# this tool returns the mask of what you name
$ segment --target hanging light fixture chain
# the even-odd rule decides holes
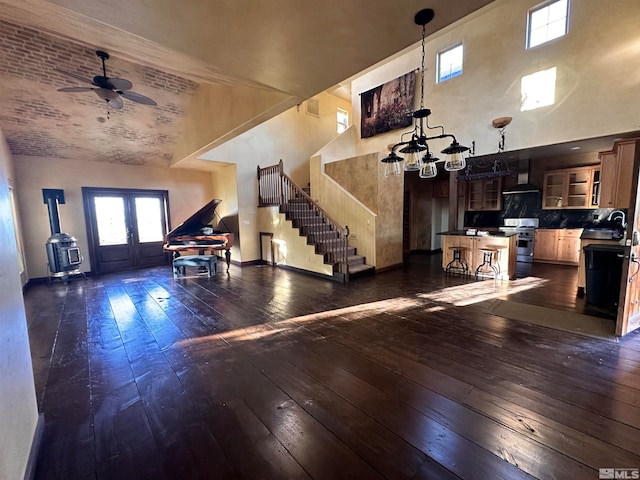
[[[422,33],[421,56],[421,92],[420,105],[420,109],[424,109],[424,83],[425,61],[425,46],[426,28],[426,24],[422,26]]]

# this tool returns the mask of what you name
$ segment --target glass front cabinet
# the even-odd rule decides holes
[[[543,195],[543,209],[569,209],[592,208],[598,208],[600,187],[600,170],[599,166],[591,166],[551,171],[546,172],[544,176]]]
[[[502,177],[496,178],[468,181],[467,211],[499,211],[502,207]]]

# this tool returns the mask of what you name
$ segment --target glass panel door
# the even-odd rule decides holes
[[[484,208],[487,210],[496,210],[500,209],[501,192],[500,191],[500,179],[492,179],[490,180],[485,180],[485,188],[484,197],[485,203]]]
[[[100,246],[121,245],[128,243],[128,235],[125,208],[125,201],[123,197],[103,196],[98,197],[94,197],[94,202],[96,217],[96,224],[98,232],[98,243]]]
[[[138,267],[165,265],[169,262],[169,257],[164,251],[164,237],[168,229],[166,214],[167,210],[168,195],[166,191],[113,189],[83,187],[83,195],[88,213],[87,223],[90,228],[89,237],[92,271],[96,273],[105,273],[125,270]]]
[[[163,208],[162,199],[157,197],[137,197],[134,199],[138,239],[139,243],[158,242],[164,241],[163,218]]]
[[[590,192],[589,190],[590,172],[589,170],[571,173],[568,174],[568,184],[567,207],[586,207]]]
[[[563,206],[564,192],[566,177],[566,173],[550,173],[545,175],[544,182],[544,189],[543,208],[560,208]]]
[[[468,210],[483,210],[483,185],[482,181],[470,181],[469,184],[469,199]]]

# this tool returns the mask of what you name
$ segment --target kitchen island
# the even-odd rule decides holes
[[[442,248],[443,252],[442,263],[443,270],[447,271],[447,266],[454,258],[454,248],[459,249],[462,259],[468,266],[469,274],[473,276],[477,268],[483,263],[484,249],[488,248],[497,250],[497,264],[499,271],[498,280],[515,280],[517,256],[517,233],[491,232],[485,235],[470,235],[464,230],[442,232],[438,234],[443,236]]]

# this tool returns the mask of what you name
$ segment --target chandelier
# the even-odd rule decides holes
[[[433,156],[426,141],[435,139],[452,138],[451,144],[440,152],[447,155],[444,165],[446,171],[457,171],[466,168],[466,163],[463,153],[469,150],[469,148],[459,144],[454,135],[446,134],[443,126],[430,127],[427,120],[432,111],[424,107],[425,42],[426,34],[426,26],[434,17],[434,11],[430,9],[423,9],[416,14],[414,20],[416,24],[422,26],[421,63],[421,87],[420,108],[413,112],[414,126],[413,130],[403,133],[399,142],[391,146],[390,154],[381,160],[385,165],[385,177],[399,176],[403,168],[402,164],[404,160],[404,171],[419,171],[420,178],[434,178],[437,174],[436,162],[440,164],[441,160]],[[429,130],[440,129],[441,134],[432,136],[426,136],[425,128]],[[406,155],[405,160],[397,154],[396,150]],[[406,135],[411,135],[409,140],[404,140]]]

